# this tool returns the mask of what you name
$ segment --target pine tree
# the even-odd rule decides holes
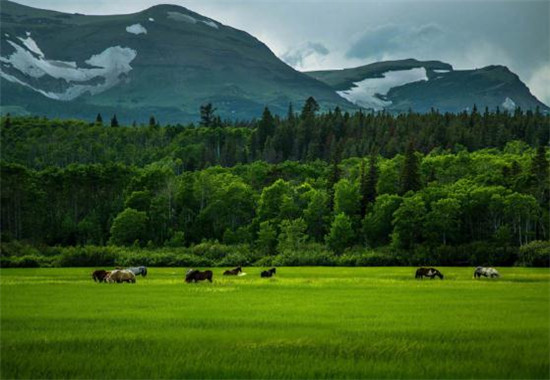
[[[258,125],[258,143],[260,148],[264,148],[267,138],[273,136],[275,130],[275,126],[274,119],[268,107],[265,107]]]
[[[119,122],[118,122],[116,114],[112,117],[111,122],[111,127],[119,127]]]
[[[200,106],[200,125],[205,127],[209,127],[213,126],[214,118],[214,114],[216,110],[211,103],[210,103]]]
[[[306,101],[302,109],[301,118],[304,119],[310,118],[314,118],[317,111],[319,111],[319,105],[315,99],[313,97],[309,97]]]
[[[377,183],[378,179],[378,170],[376,162],[376,156],[373,152],[369,159],[369,168],[367,173],[364,160],[362,161],[360,173],[360,184],[361,206],[361,218],[363,219],[366,214],[367,207],[369,203],[374,203],[377,195],[376,188]]]
[[[99,112],[96,117],[96,119],[95,123],[98,125],[103,125],[103,121],[102,116]]]
[[[4,118],[4,123],[3,127],[4,129],[8,129],[11,128],[11,117],[10,113],[7,113],[5,120]]]
[[[340,180],[340,176],[341,176],[339,167],[338,166],[338,162],[334,159],[332,167],[327,179],[327,192],[329,196],[328,202],[330,211],[333,211],[334,207],[334,187],[336,183]]]
[[[151,127],[155,127],[157,124],[156,120],[154,116],[150,116],[149,121],[149,126]]]
[[[295,116],[292,103],[290,102],[289,104],[287,116],[287,121],[291,123],[293,123],[295,118]]]
[[[401,185],[401,194],[405,194],[409,191],[417,191],[421,189],[421,185],[418,159],[415,153],[414,145],[412,141],[409,144],[405,154],[405,157],[400,179]]]

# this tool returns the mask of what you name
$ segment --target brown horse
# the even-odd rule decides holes
[[[438,270],[434,268],[423,268],[423,267],[417,269],[415,276],[416,279],[423,279],[423,277],[428,277],[433,280],[436,276],[442,279],[444,278],[443,274]]]
[[[95,282],[106,282],[106,280],[110,272],[102,269],[103,270],[97,270],[92,273],[92,277]]]
[[[128,270],[114,270],[107,276],[106,281],[106,282],[113,283],[115,282],[118,283],[126,282],[130,283],[134,283],[136,282],[136,278],[134,274],[130,271]]]
[[[230,270],[226,270],[223,274],[224,275],[239,275],[237,274],[242,273],[242,269],[240,266]]]
[[[212,282],[213,275],[212,271],[208,270],[202,272],[196,269],[192,269],[187,272],[185,279],[185,282],[189,283],[194,282],[202,281],[203,280],[207,280],[210,282]]]
[[[261,277],[263,278],[267,278],[272,277],[275,273],[276,275],[276,268],[271,268],[271,269],[264,271],[261,272]]]

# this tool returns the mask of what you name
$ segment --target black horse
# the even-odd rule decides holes
[[[212,271],[208,270],[202,272],[196,269],[192,269],[187,272],[185,279],[185,282],[189,283],[194,282],[202,281],[203,280],[207,280],[210,282],[212,282],[213,275]]]
[[[103,270],[97,270],[92,273],[92,277],[95,282],[106,282],[106,277],[111,273],[102,269]]]
[[[271,268],[271,269],[264,271],[261,272],[261,277],[263,278],[267,278],[272,277],[275,273],[276,275],[276,268]]]
[[[434,268],[422,268],[424,267],[417,269],[415,276],[415,278],[420,279],[418,278],[423,279],[423,277],[428,277],[433,280],[436,276],[442,279],[444,278],[443,274],[438,270]]]
[[[242,273],[242,269],[240,266],[230,270],[226,270],[223,274],[224,275],[239,275],[237,274]]]

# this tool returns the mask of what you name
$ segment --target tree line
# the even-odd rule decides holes
[[[205,169],[187,170],[178,157],[152,155],[137,164],[124,162],[74,163],[69,159],[62,165],[25,165],[15,159],[8,161],[4,155],[0,166],[1,192],[1,227],[3,247],[11,242],[20,241],[36,246],[125,246],[140,249],[165,249],[187,247],[209,243],[243,247],[255,253],[258,259],[284,257],[287,263],[298,262],[312,251],[340,258],[363,250],[374,250],[388,255],[415,256],[432,263],[462,265],[481,262],[512,264],[517,260],[518,247],[549,238],[548,205],[550,200],[548,159],[545,147],[540,144],[535,148],[523,141],[509,141],[500,149],[488,148],[470,152],[463,146],[448,149],[436,148],[426,155],[416,146],[420,138],[409,141],[402,153],[389,157],[374,151],[364,156],[327,160],[235,163],[227,166],[209,164]],[[61,122],[66,126],[56,127],[58,121],[47,121],[50,135],[63,151],[65,143],[75,149],[87,149],[87,131],[97,128],[81,122]],[[260,128],[228,128],[212,129],[205,127],[195,129],[183,128],[183,135],[235,130],[242,138],[254,139]],[[85,137],[79,145],[77,136],[68,140],[56,139],[56,132],[70,130],[73,124],[82,129]],[[26,131],[14,144],[24,146],[47,133]],[[120,130],[150,133],[152,137],[168,135],[169,128],[151,129],[114,128]],[[14,119],[3,134],[9,134],[29,119]],[[150,150],[160,152],[174,147],[170,138]],[[472,256],[472,246],[477,244],[482,258]],[[3,150],[19,151],[4,142]]]
[[[482,113],[474,106],[472,111],[456,114],[432,112],[426,114],[410,113],[394,115],[385,112],[371,113],[359,112],[352,114],[336,109],[326,113],[319,113],[317,102],[310,97],[299,112],[295,112],[291,105],[286,118],[272,115],[267,106],[259,120],[245,121],[224,121],[215,115],[215,108],[211,105],[201,106],[201,121],[199,125],[162,125],[152,116],[147,125],[120,126],[115,116],[106,124],[100,114],[93,122],[74,120],[52,120],[36,117],[2,117],[2,160],[35,169],[44,169],[51,166],[64,167],[70,164],[118,163],[141,167],[163,160],[169,160],[177,164],[179,172],[199,170],[218,165],[226,167],[254,162],[260,160],[272,164],[288,161],[311,162],[318,160],[329,162],[375,154],[388,158],[404,153],[412,140],[416,151],[427,154],[437,149],[458,152],[464,149],[471,151],[487,148],[504,148],[509,141],[520,140],[533,148],[550,140],[550,115],[530,110],[525,112],[518,108],[513,112],[485,109]]]

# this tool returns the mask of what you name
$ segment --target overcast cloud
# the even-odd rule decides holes
[[[534,94],[546,104],[550,104],[550,1],[516,0],[457,1],[453,0],[426,1],[396,0],[383,1],[273,0],[98,0],[90,1],[68,0],[18,0],[22,4],[68,12],[95,14],[133,13],[159,3],[178,4],[228,25],[247,31],[268,45],[274,53],[299,70],[331,69],[357,66],[379,60],[408,58],[441,60],[450,63],[457,69],[477,68],[492,64],[506,65],[526,82]]]

